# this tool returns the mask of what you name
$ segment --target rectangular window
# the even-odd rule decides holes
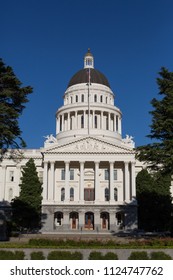
[[[109,180],[109,169],[105,169],[105,180]]]
[[[87,201],[94,201],[94,189],[84,189],[84,200]]]
[[[40,183],[43,183],[43,171],[39,171],[38,174],[39,179]]]
[[[62,169],[61,172],[61,180],[65,180],[65,169]]]
[[[70,180],[74,180],[74,169],[70,169]]]
[[[9,179],[12,183],[14,180],[14,171],[9,171]]]
[[[117,169],[114,169],[114,180],[117,180]]]

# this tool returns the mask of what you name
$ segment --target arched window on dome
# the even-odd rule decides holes
[[[82,94],[81,97],[81,102],[84,102],[84,94]]]
[[[97,127],[97,122],[98,124],[97,117],[96,115],[94,120],[95,126],[96,129]]]
[[[101,94],[100,99],[101,104],[103,101],[103,96]]]
[[[105,98],[106,101],[106,105],[108,102],[108,97],[106,97],[106,100]]]
[[[76,102],[78,102],[78,95],[76,95]]]
[[[118,189],[116,188],[114,188],[114,200],[117,201],[118,201]]]
[[[94,102],[97,102],[97,95],[95,93],[94,98]]]
[[[81,128],[84,128],[84,116],[82,114],[81,119]]]

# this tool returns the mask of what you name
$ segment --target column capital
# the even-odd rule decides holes
[[[109,163],[110,165],[115,163],[115,161],[109,161]]]
[[[99,164],[101,162],[99,161],[94,161],[95,164]]]

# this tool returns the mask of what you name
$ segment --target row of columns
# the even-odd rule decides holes
[[[135,174],[135,162],[124,162],[124,200],[127,201],[127,202],[136,197]],[[48,171],[48,162],[44,162],[44,170],[43,199],[46,201],[54,201],[55,197],[55,164],[54,162],[50,162],[50,167]],[[84,166],[85,162],[83,161],[81,162],[80,163],[80,170],[79,193],[79,200],[81,203],[84,202]],[[69,202],[70,201],[70,197],[69,170],[70,162],[65,162],[65,202]],[[95,162],[95,171],[94,175],[95,187],[95,202],[99,201],[99,162]],[[109,171],[110,177],[109,176],[110,183],[110,202],[114,202],[114,162],[110,162],[110,173]]]
[[[79,111],[64,113],[57,116],[56,134],[63,131],[67,131],[75,129],[87,128],[88,122],[88,110],[84,110],[82,114],[80,113],[79,115]],[[105,130],[115,131],[121,134],[121,120],[119,116],[119,115],[108,112],[104,114],[106,112],[100,111],[98,115],[98,113],[96,113],[96,110],[91,110],[90,113],[90,128],[107,129]],[[83,116],[83,127],[81,127],[81,119]],[[94,118],[97,118],[97,126],[96,123],[96,119]]]

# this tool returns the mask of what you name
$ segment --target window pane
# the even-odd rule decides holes
[[[109,170],[107,169],[105,169],[105,180],[109,180]]]
[[[65,180],[65,169],[62,169],[61,172],[61,180]]]
[[[118,170],[114,169],[114,180],[117,180],[117,171]]]
[[[70,180],[74,180],[74,169],[70,169]]]

